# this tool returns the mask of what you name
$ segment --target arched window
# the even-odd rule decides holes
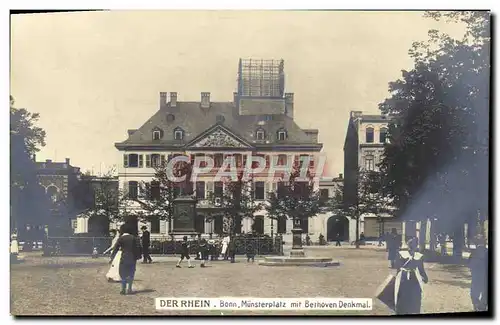
[[[387,134],[388,131],[387,128],[384,127],[380,129],[379,142],[382,143],[386,143],[388,139]]]
[[[178,127],[174,129],[174,139],[177,140],[183,140],[184,136],[184,130],[183,132],[182,128]]]
[[[58,199],[58,193],[59,191],[57,187],[53,185],[52,185],[48,187],[47,186],[46,192],[50,199],[55,203]]]
[[[366,130],[366,143],[373,143],[374,141],[374,128],[372,127],[367,127]]]

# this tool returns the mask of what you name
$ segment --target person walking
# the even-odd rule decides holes
[[[338,232],[336,235],[336,242],[335,246],[338,247],[336,246],[341,246],[340,238],[340,234]]]
[[[395,264],[396,260],[398,257],[398,250],[400,249],[401,245],[401,241],[396,228],[392,228],[390,236],[389,235],[386,241],[386,242],[388,254],[388,259],[390,262],[390,266],[391,268],[395,268]]]
[[[395,282],[395,309],[397,315],[414,314],[420,314],[423,285],[422,283],[428,283],[428,277],[424,268],[423,255],[417,251],[418,246],[418,242],[416,238],[411,238],[407,243],[408,247],[408,251],[399,250],[398,269]]]
[[[223,238],[222,242],[222,246],[221,255],[222,255],[224,260],[228,260],[228,248],[230,241],[230,237],[227,235]]]
[[[254,239],[253,235],[251,235],[247,237],[247,241],[245,249],[245,251],[247,259],[247,263],[251,262],[250,261],[251,259],[252,263],[254,263],[255,255]]]
[[[119,264],[119,274],[121,278],[121,289],[120,294],[124,295],[127,294],[133,294],[132,288],[135,275],[137,260],[141,259],[141,253],[139,240],[134,234],[134,229],[127,224],[123,224],[120,228],[121,235],[118,239],[114,248],[112,256],[116,255],[120,251],[122,252]],[[109,261],[112,263],[113,259]]]
[[[228,252],[228,259],[229,259],[231,263],[235,263],[236,248],[236,244],[235,243],[234,238],[230,238],[227,250]]]
[[[469,260],[469,266],[471,273],[471,287],[470,294],[473,306],[475,311],[488,311],[488,250],[486,247],[484,237],[479,234],[475,239],[476,248],[471,253]]]
[[[181,268],[181,262],[185,259],[187,260],[189,269],[195,267],[191,264],[189,252],[190,247],[187,236],[183,236],[183,241],[181,245],[181,256],[176,266],[177,268]]]
[[[143,264],[150,263],[152,263],[152,258],[151,258],[149,250],[150,246],[150,232],[148,231],[146,226],[142,226],[141,228],[142,232],[142,238],[141,236],[142,244]]]
[[[106,275],[107,280],[110,282],[120,282],[121,278],[119,272],[119,266],[121,258],[122,253],[120,250],[111,255],[111,266]],[[110,247],[103,252],[103,255],[106,255],[108,253],[113,252],[117,244],[117,242],[121,234],[115,229],[110,230],[111,237],[113,235],[113,239]]]
[[[200,257],[201,262],[200,267],[203,268],[207,266],[205,264],[207,260],[208,262],[208,255],[209,257],[208,248],[208,244],[206,240],[207,239],[202,238],[200,241],[199,247]]]

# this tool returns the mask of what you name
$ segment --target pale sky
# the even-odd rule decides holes
[[[71,158],[71,164],[97,173],[122,162],[114,143],[127,139],[127,129],[137,129],[159,109],[159,92],[178,92],[179,101],[200,101],[200,92],[209,91],[213,101],[231,101],[235,90],[239,58],[285,59],[286,91],[295,93],[295,121],[301,128],[319,128],[319,141],[324,144],[323,150],[328,156],[329,173],[333,176],[343,172],[343,146],[350,110],[360,110],[367,113],[378,113],[378,104],[388,96],[388,83],[400,77],[402,69],[410,69],[413,64],[407,53],[413,41],[427,40],[428,29],[437,29],[461,36],[462,26],[451,23],[440,23],[423,17],[423,12],[249,11],[115,11],[99,12],[16,15],[11,17],[11,94],[16,98],[16,105],[41,114],[39,125],[47,131],[46,145],[37,155],[37,160]]]

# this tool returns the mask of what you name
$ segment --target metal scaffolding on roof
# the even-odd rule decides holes
[[[238,95],[241,97],[250,97],[283,98],[284,94],[284,60],[243,59],[239,59],[238,80]]]

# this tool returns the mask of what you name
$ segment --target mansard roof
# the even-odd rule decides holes
[[[215,125],[220,124],[237,138],[259,150],[272,150],[277,147],[284,148],[320,151],[323,145],[315,142],[296,124],[292,118],[284,114],[265,115],[240,115],[238,109],[233,102],[211,102],[209,108],[200,108],[200,102],[182,102],[178,101],[175,107],[162,107],[138,129],[130,133],[127,140],[114,144],[120,150],[175,149],[182,150],[195,139],[199,137]],[[165,132],[161,140],[153,140],[151,134],[156,126]],[[268,138],[261,142],[255,138],[255,133],[258,128],[265,130]],[[185,132],[182,140],[175,140],[173,130],[179,127]],[[277,141],[277,131],[283,128],[287,130],[287,138],[282,141]]]

